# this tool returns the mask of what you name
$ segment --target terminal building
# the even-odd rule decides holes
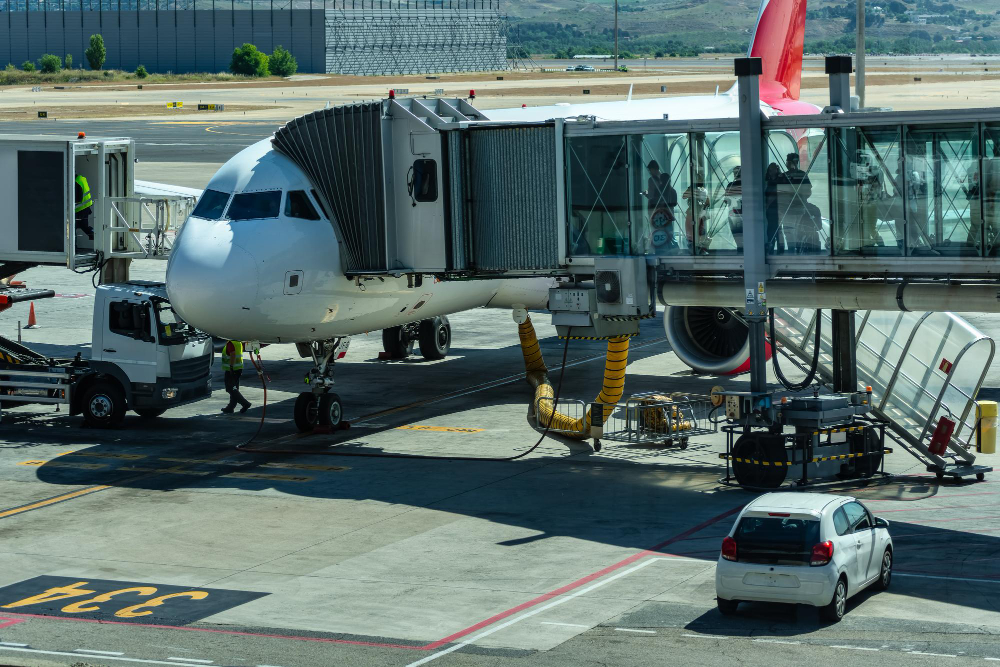
[[[389,74],[413,74],[456,71],[490,71],[506,69],[508,23],[497,0],[293,0],[286,2],[201,0],[0,0],[0,66],[38,60],[43,54],[72,55],[76,67],[87,67],[85,52],[91,35],[102,34],[107,50],[106,69],[134,70],[141,63],[149,72],[215,72],[227,70],[234,47],[250,42],[268,54],[278,45],[290,50],[298,62],[298,72],[372,75]]]

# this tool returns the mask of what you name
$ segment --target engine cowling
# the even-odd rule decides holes
[[[719,375],[735,375],[749,370],[749,332],[745,323],[735,315],[732,309],[724,307],[690,306],[673,306],[665,308],[663,320],[665,332],[670,346],[680,359],[694,370],[701,373]],[[766,358],[770,358],[771,353],[770,344],[765,345]]]

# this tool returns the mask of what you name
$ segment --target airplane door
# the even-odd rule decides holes
[[[104,334],[101,351],[101,359],[114,363],[125,372],[131,383],[155,383],[157,362],[155,336],[152,328],[153,320],[148,303],[117,300],[108,302],[107,328]]]

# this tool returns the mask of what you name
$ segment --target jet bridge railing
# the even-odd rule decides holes
[[[181,197],[162,196],[158,197],[105,197],[108,218],[107,224],[97,227],[96,232],[104,236],[101,247],[106,248],[105,257],[142,259],[157,258],[165,259],[170,253],[179,222],[171,219],[172,205],[179,201],[187,201]]]
[[[768,264],[777,276],[956,276],[996,278],[1000,268],[1000,108],[976,110],[771,117],[763,122],[765,161],[760,167],[763,176]],[[742,170],[737,119],[609,122],[588,118],[566,120],[563,130],[566,247],[572,265],[586,265],[591,257],[606,255],[648,256],[670,272],[709,275],[741,273],[743,247]]]
[[[949,458],[970,465],[976,458],[970,445],[975,436],[975,399],[995,354],[995,344],[991,339],[954,314],[875,311],[857,312],[856,351],[859,389],[871,385],[877,414],[890,422],[891,431],[926,462],[943,467],[945,459],[929,452],[927,445],[940,417],[944,416],[956,423],[949,445]],[[786,350],[807,363],[812,357],[816,311],[809,309],[782,309],[776,312],[780,340]],[[820,372],[828,381],[832,376],[831,318],[828,311],[823,311],[820,359]]]

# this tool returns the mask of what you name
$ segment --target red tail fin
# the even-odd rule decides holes
[[[784,99],[799,100],[801,78],[806,9],[806,0],[762,0],[749,52],[749,56],[762,58],[763,72],[760,82],[761,98],[768,103]]]

